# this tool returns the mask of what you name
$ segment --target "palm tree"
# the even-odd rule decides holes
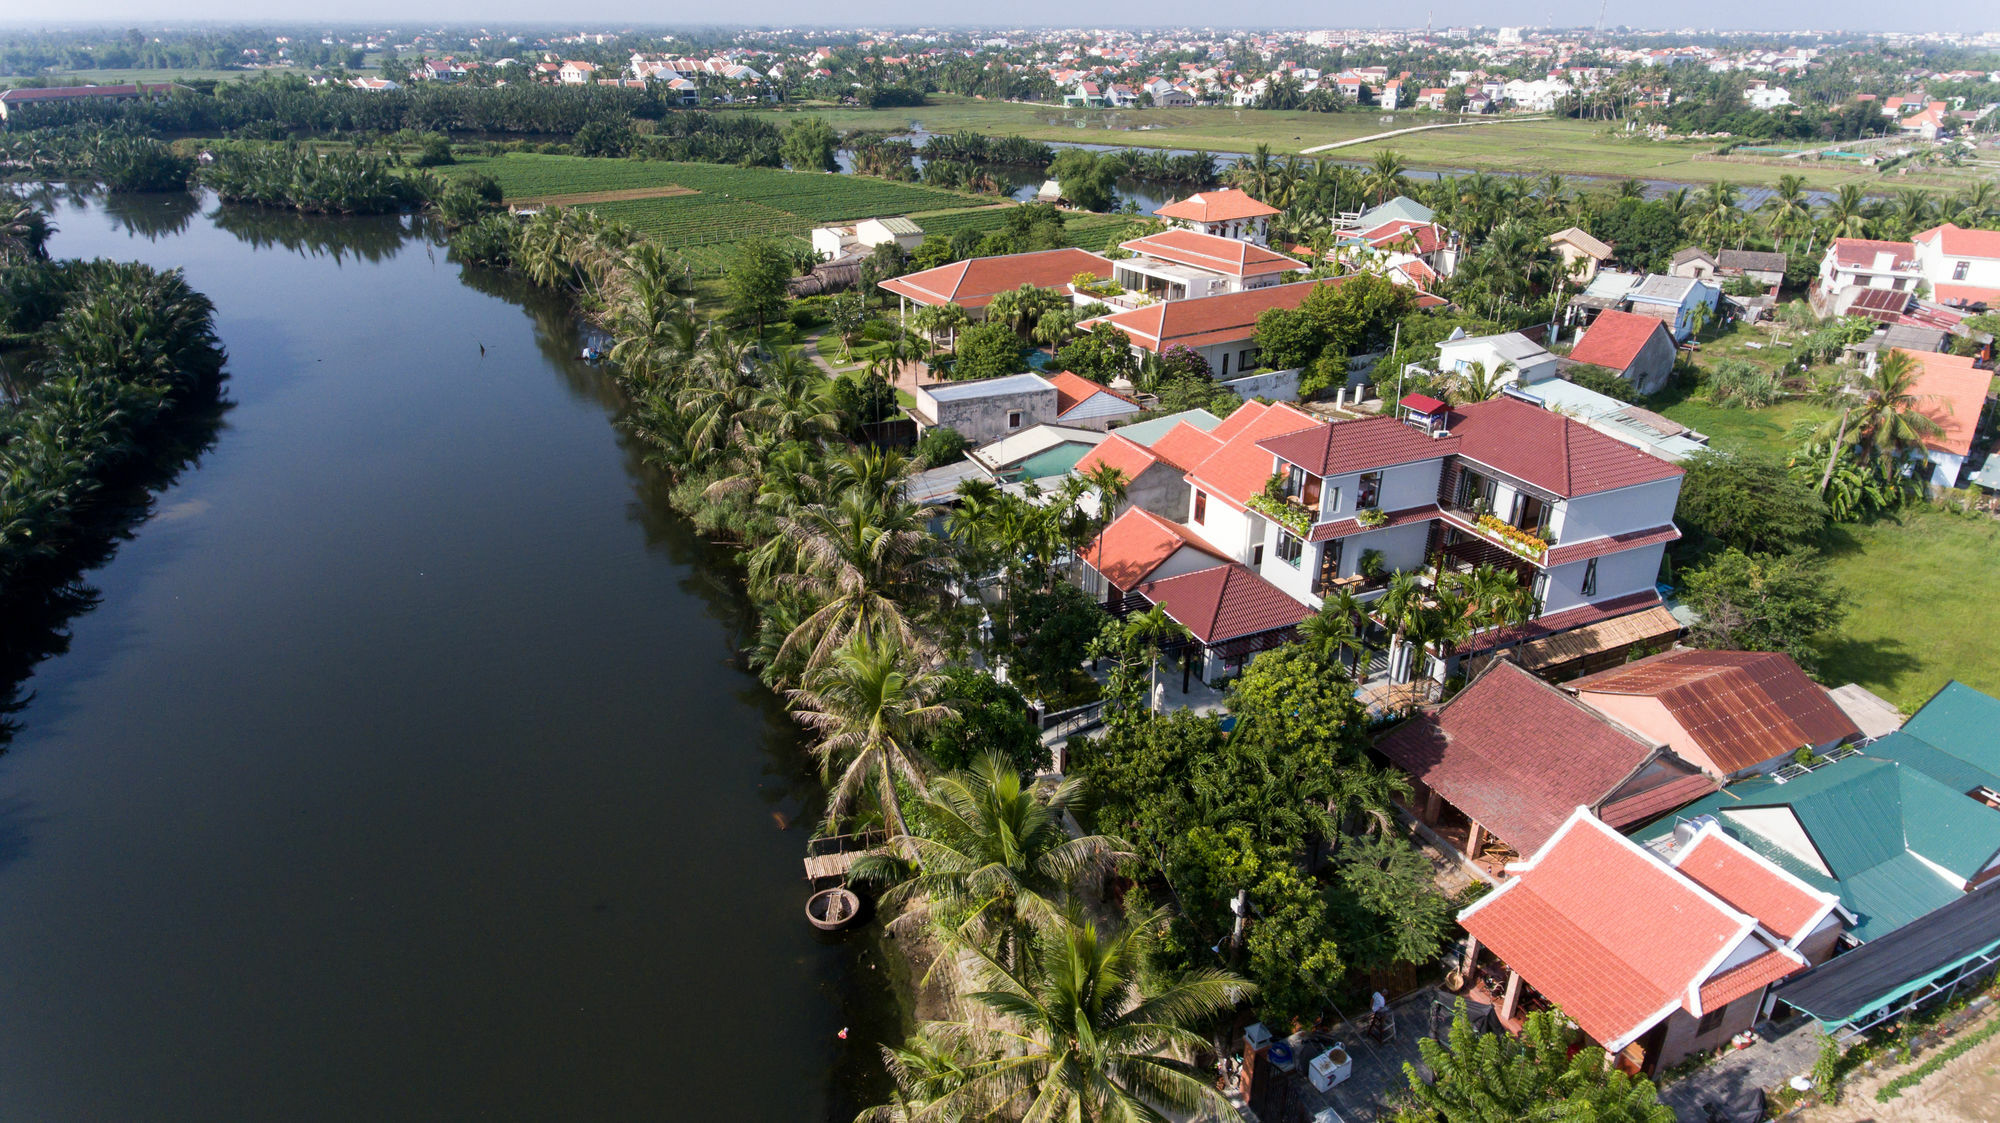
[[[1824,208],[1824,217],[1830,237],[1863,237],[1874,208],[1864,195],[1860,184],[1841,184]]]
[[[1922,447],[1925,438],[1940,434],[1943,427],[1923,410],[1925,396],[1915,393],[1915,385],[1922,373],[1921,366],[1909,353],[1896,348],[1880,358],[1873,371],[1863,376],[1855,387],[1860,399],[1833,422],[1829,422],[1814,435],[1816,440],[1838,443],[1845,440],[1854,442],[1863,460],[1889,460]]]
[[[1375,155],[1364,175],[1363,184],[1365,191],[1372,193],[1378,206],[1390,197],[1404,192],[1408,189],[1407,166],[1400,154],[1390,149],[1384,149]]]
[[[1738,206],[1739,191],[1736,185],[1716,180],[1701,192],[1695,223],[1697,234],[1706,238],[1715,246],[1715,252],[1720,253],[1722,246],[1741,218],[1741,212]]]
[[[1759,209],[1766,213],[1768,225],[1778,246],[1782,247],[1785,238],[1811,226],[1812,204],[1806,193],[1805,177],[1795,173],[1785,173],[1780,176],[1771,194]]]
[[[1486,401],[1497,396],[1505,385],[1506,375],[1516,369],[1509,360],[1500,360],[1490,372],[1482,361],[1474,361],[1454,376],[1452,386],[1457,396],[1463,401],[1474,402]]]
[[[921,736],[940,722],[956,716],[956,710],[936,700],[946,680],[920,663],[914,652],[895,641],[857,634],[807,675],[803,686],[789,692],[796,719],[819,735],[812,750],[831,792],[825,819],[830,830],[847,818],[864,792],[872,792],[886,826],[901,837],[908,833],[897,787],[899,780],[921,796],[928,794],[931,763],[919,743]]]
[[[47,258],[46,243],[57,228],[49,221],[45,211],[28,200],[0,195],[0,265]]]
[[[1342,588],[1339,592],[1325,597],[1319,610],[1299,624],[1299,641],[1317,652],[1324,661],[1349,669],[1366,648],[1358,627],[1365,610],[1350,590]]]
[[[861,486],[829,486],[830,501],[809,503],[777,518],[777,534],[750,554],[748,567],[752,581],[808,598],[818,606],[788,637],[784,654],[808,648],[808,664],[818,666],[836,649],[858,635],[883,637],[914,648],[921,642],[910,616],[913,607],[940,594],[951,566],[918,510],[892,495],[901,485],[899,480],[875,485],[892,491],[890,495]]]
[[[1392,577],[1384,594],[1376,603],[1376,609],[1391,629],[1390,660],[1392,682],[1408,681],[1406,675],[1414,672],[1415,658],[1411,658],[1409,668],[1400,668],[1402,649],[1408,644],[1411,631],[1421,628],[1428,592],[1415,573],[1399,572]]]
[[[1162,912],[1138,917],[1118,933],[1102,934],[1093,922],[1071,919],[1037,938],[1035,952],[1011,967],[981,948],[968,949],[974,971],[986,987],[967,997],[1005,1020],[1006,1029],[971,1020],[940,1024],[941,1032],[979,1047],[983,1057],[966,1065],[970,1078],[915,1116],[920,1119],[1015,1118],[1080,1122],[1162,1120],[1162,1108],[1187,1114],[1201,1108],[1227,1114],[1227,1100],[1188,1063],[1168,1054],[1203,1050],[1208,1042],[1194,1027],[1229,1010],[1253,988],[1226,972],[1200,967],[1169,983],[1155,982],[1146,965],[1165,921]]]
[[[888,907],[915,906],[916,912],[951,917],[955,939],[991,949],[995,959],[1011,967],[1019,966],[1036,930],[1061,923],[1065,902],[1085,879],[1097,877],[1128,855],[1121,840],[1097,835],[1071,838],[1063,818],[1082,797],[1083,781],[1070,777],[1042,796],[1006,758],[988,752],[966,771],[938,778],[917,813],[920,830],[909,839],[908,853],[916,872],[883,896]],[[884,858],[856,864],[857,878],[906,872],[911,864]]]
[[[902,1048],[883,1046],[881,1051],[885,1067],[895,1085],[892,1102],[864,1110],[856,1117],[856,1123],[912,1123],[925,1117],[925,1109],[964,1086],[971,1076],[964,1043],[943,1035],[920,1032],[911,1037]]]
[[[1989,180],[1982,180],[1965,189],[1952,199],[1948,206],[1952,221],[1959,225],[1974,227],[1982,226],[2000,212],[2000,186]]]
[[[1277,170],[1269,143],[1257,143],[1248,159],[1240,160],[1230,169],[1229,178],[1231,183],[1259,199],[1264,199],[1269,196],[1276,181]]]
[[[1099,461],[1082,474],[1081,478],[1097,495],[1097,510],[1090,541],[1094,539],[1112,519],[1127,496],[1130,481],[1122,469],[1108,463]]]
[[[1907,239],[1929,224],[1935,213],[1934,203],[1928,193],[1916,188],[1906,188],[1896,193],[1891,213],[1888,220],[1900,238]]]

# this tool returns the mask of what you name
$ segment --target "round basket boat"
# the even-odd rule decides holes
[[[806,911],[809,922],[816,928],[827,931],[837,930],[852,922],[860,913],[860,902],[856,894],[843,887],[833,887],[814,893],[807,902]]]

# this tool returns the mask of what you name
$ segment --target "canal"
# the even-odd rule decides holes
[[[406,219],[295,218],[167,197],[60,201],[51,253],[176,265],[215,302],[228,360],[227,408],[211,448],[162,492],[108,562],[83,575],[98,597],[25,684],[0,783],[0,1118],[139,1120],[524,1118],[847,1120],[874,1090],[875,1042],[897,1035],[871,945],[816,937],[804,921],[800,859],[819,790],[782,709],[737,662],[742,607],[725,568],[666,508],[662,485],[611,425],[617,398],[599,372],[575,363],[575,331],[562,306],[491,277],[468,277]]]

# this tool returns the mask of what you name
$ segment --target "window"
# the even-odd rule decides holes
[[[1292,567],[1298,568],[1303,552],[1303,542],[1287,531],[1280,531],[1277,547],[1277,556]]]
[[[1227,376],[1229,372],[1229,354],[1225,351],[1221,357],[1221,365],[1219,373],[1220,376]]]
[[[1378,505],[1380,488],[1382,481],[1382,473],[1378,471],[1364,474],[1360,477],[1357,492],[1357,506],[1362,509],[1373,508]]]
[[[1253,545],[1250,564],[1252,569],[1257,569],[1261,568],[1264,552],[1264,544],[1260,542]]]
[[[1727,1010],[1727,1005],[1722,1008],[1707,1012],[1700,1018],[1697,1029],[1697,1035],[1708,1035],[1721,1027]]]
[[[1021,411],[1008,411],[1007,418],[1007,427],[1010,429],[1017,429],[1021,427],[1023,415]]]
[[[1341,508],[1341,490],[1337,487],[1329,487],[1324,490],[1324,513],[1330,516],[1339,512]]]
[[[1239,373],[1252,369],[1255,364],[1257,355],[1257,349],[1253,348],[1242,350],[1238,355],[1238,367]]]
[[[1960,261],[1955,263],[1952,276],[1952,280],[1957,281],[1964,281],[1968,276],[1970,261]]]
[[[1343,550],[1343,540],[1335,539],[1321,546],[1319,566],[1315,574],[1312,591],[1315,595],[1323,595],[1326,588],[1339,579],[1339,572]]]
[[[1588,597],[1596,595],[1597,589],[1597,558],[1592,558],[1587,561],[1582,581],[1581,591],[1582,595]]]
[[[1197,489],[1194,494],[1192,514],[1192,520],[1197,524],[1204,524],[1207,507],[1207,494]]]

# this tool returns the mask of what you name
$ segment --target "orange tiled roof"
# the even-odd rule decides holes
[[[1105,280],[1113,274],[1110,260],[1080,249],[1065,248],[1035,252],[971,259],[883,281],[879,287],[929,306],[955,303],[967,309],[984,308],[997,294],[1028,284],[1044,288],[1059,288],[1081,271]]]
[[[1806,934],[1837,905],[1837,897],[1814,890],[1751,851],[1719,829],[1711,827],[1702,831],[1693,843],[1683,848],[1673,862],[1675,868],[1739,911],[1753,917],[1781,939],[1792,943]]]
[[[1986,399],[1992,390],[1993,372],[1976,369],[1973,358],[1930,352],[1905,351],[1919,365],[1919,373],[1912,386],[1920,411],[1938,424],[1942,432],[1923,439],[1926,448],[1963,456],[1971,451],[1975,430]]]
[[[1153,455],[1185,472],[1221,447],[1222,441],[1212,434],[1182,420],[1153,442],[1150,449]]]
[[[1189,471],[1189,481],[1234,507],[1243,510],[1251,497],[1260,493],[1275,469],[1275,455],[1258,445],[1264,438],[1314,427],[1325,423],[1289,405],[1280,403],[1268,407],[1250,419],[1212,454]]]
[[[1249,277],[1306,269],[1304,263],[1248,242],[1184,229],[1173,229],[1121,243],[1121,248],[1191,267],[1238,277]]]
[[[1167,218],[1207,223],[1270,216],[1280,213],[1278,209],[1263,203],[1239,189],[1219,189],[1192,194],[1185,199],[1169,203],[1157,209],[1154,214]]]
[[[1194,537],[1183,527],[1135,505],[1114,519],[1084,551],[1084,560],[1120,590],[1129,591],[1144,583],[1157,568],[1185,546],[1222,560],[1214,550]]]

